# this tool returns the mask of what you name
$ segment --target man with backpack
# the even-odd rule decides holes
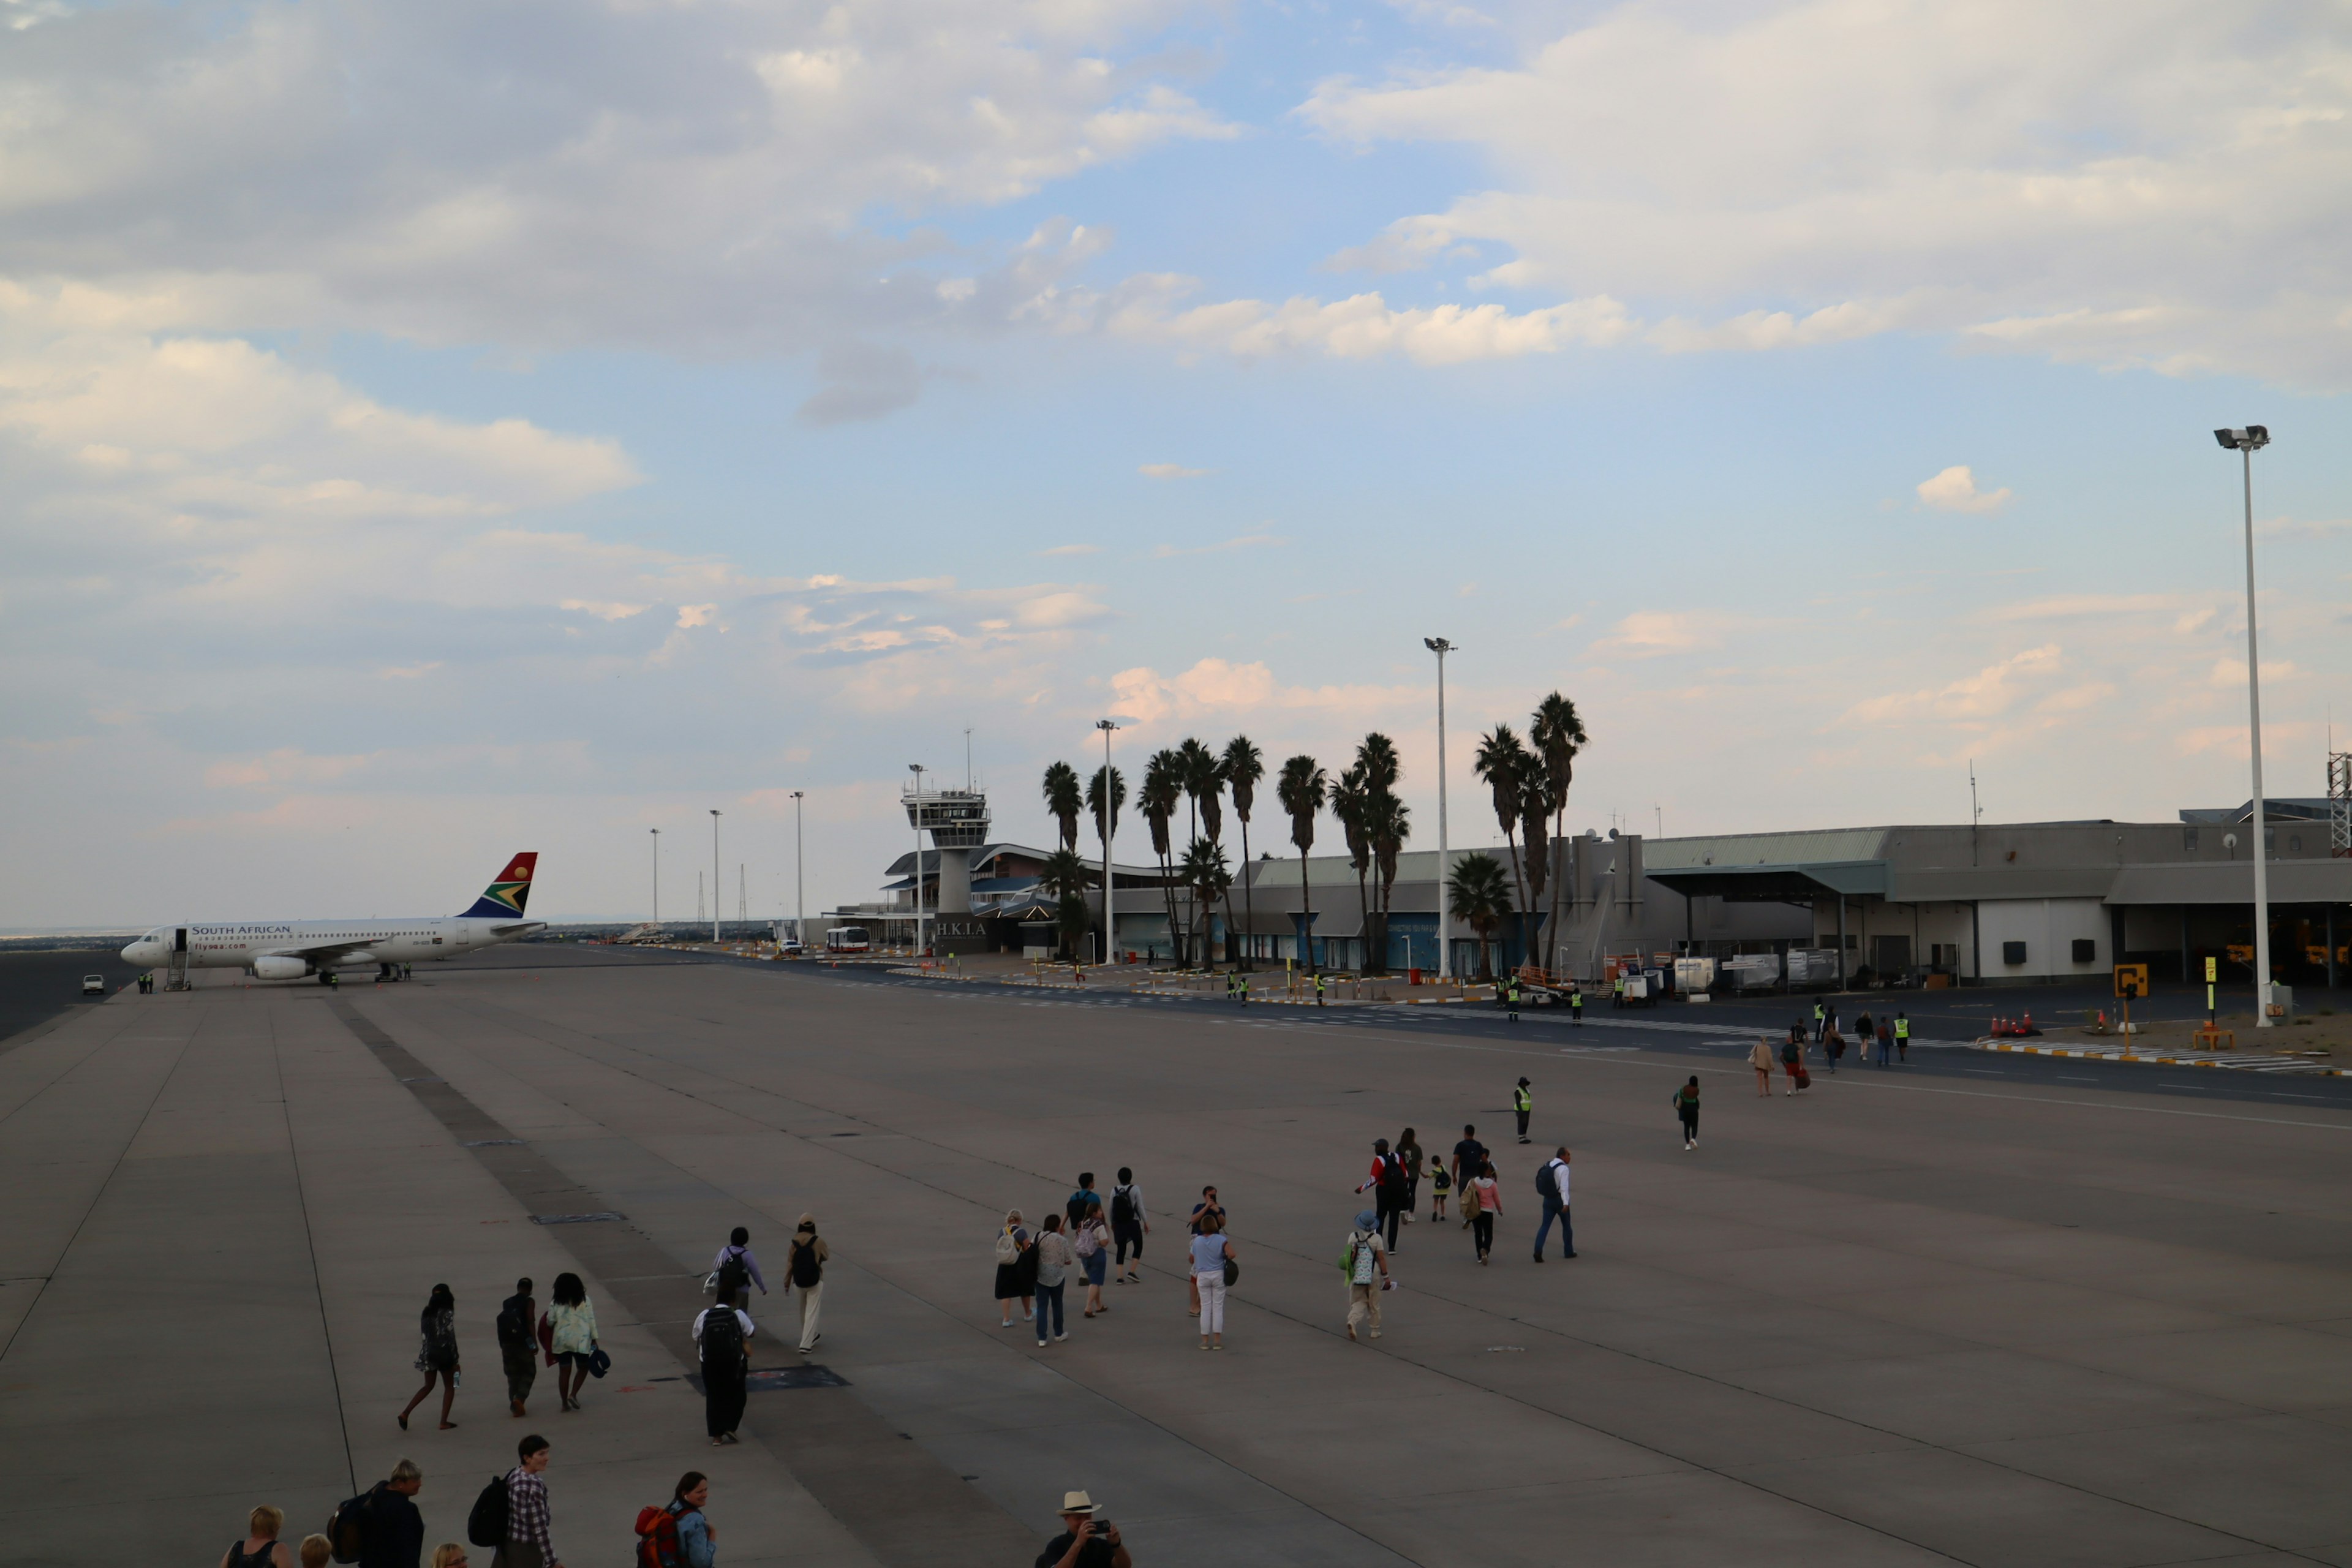
[[[402,1458],[394,1465],[387,1479],[335,1509],[326,1533],[333,1558],[337,1563],[360,1564],[362,1568],[419,1568],[425,1531],[423,1518],[412,1500],[421,1489],[421,1470],[411,1459]]]
[[[1083,1222],[1090,1207],[1102,1202],[1100,1194],[1093,1189],[1094,1174],[1091,1171],[1079,1173],[1076,1189],[1066,1199],[1065,1209],[1066,1224],[1074,1227]]]
[[[526,1415],[526,1403],[535,1381],[538,1361],[533,1335],[536,1311],[532,1280],[526,1277],[517,1280],[515,1294],[504,1300],[496,1319],[496,1332],[509,1389],[511,1415],[518,1417]]]
[[[812,1353],[821,1336],[819,1319],[824,1266],[829,1259],[829,1247],[819,1235],[812,1214],[801,1215],[789,1256],[788,1271],[791,1285],[799,1290],[801,1331],[798,1352],[804,1356]]]
[[[1348,1286],[1349,1301],[1347,1321],[1348,1338],[1357,1342],[1359,1323],[1368,1319],[1370,1337],[1377,1340],[1381,1334],[1381,1296],[1391,1276],[1380,1228],[1380,1216],[1373,1211],[1360,1211],[1342,1254],[1341,1268]]]
[[[1403,1162],[1391,1152],[1389,1142],[1384,1138],[1376,1140],[1368,1180],[1355,1190],[1359,1195],[1370,1189],[1376,1196],[1376,1226],[1385,1233],[1389,1251],[1396,1248],[1398,1228],[1402,1212],[1410,1206],[1409,1180]]]
[[[698,1314],[691,1326],[690,1336],[699,1347],[700,1370],[706,1402],[706,1427],[713,1447],[740,1442],[737,1431],[747,1404],[748,1344],[755,1331],[751,1319],[733,1303],[745,1286],[741,1264],[731,1262],[721,1268],[716,1304]]]
[[[1115,1246],[1115,1283],[1139,1282],[1139,1262],[1143,1248],[1143,1240],[1150,1228],[1143,1197],[1129,1167],[1120,1167],[1108,1211]],[[1128,1254],[1132,1247],[1132,1261]]]
[[[1570,1206],[1570,1151],[1563,1146],[1557,1149],[1554,1158],[1538,1170],[1535,1186],[1542,1201],[1543,1215],[1534,1247],[1534,1261],[1544,1262],[1543,1249],[1555,1219],[1560,1224],[1563,1259],[1576,1258]]]
[[[544,1436],[531,1433],[518,1443],[519,1465],[484,1489],[468,1514],[467,1537],[475,1546],[496,1546],[489,1568],[563,1568],[551,1542],[551,1512],[542,1475],[550,1460],[550,1444]]]
[[[747,1227],[738,1226],[731,1231],[730,1242],[718,1252],[713,1262],[713,1278],[731,1261],[740,1267],[745,1281],[740,1292],[742,1299],[732,1303],[739,1307],[748,1306],[749,1286],[756,1285],[762,1295],[769,1293],[759,1264],[749,1245],[750,1234]]]

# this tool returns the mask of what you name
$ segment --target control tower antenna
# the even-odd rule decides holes
[[[971,793],[974,789],[974,776],[972,763],[972,729],[968,725],[964,730],[967,756],[967,793]]]

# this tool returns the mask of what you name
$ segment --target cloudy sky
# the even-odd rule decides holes
[[[1192,733],[1336,759],[1372,726],[1399,738],[1421,834],[1434,842],[1433,670],[1420,638],[1446,635],[1454,737],[1567,691],[1592,731],[1571,818],[1677,833],[1966,818],[1971,757],[1990,817],[2167,817],[2246,795],[2239,470],[2210,429],[2266,421],[2277,442],[2256,464],[2270,788],[2318,794],[2326,725],[2352,653],[2352,8],[2343,4],[1741,3],[1280,5],[1172,0],[0,1],[0,755],[6,927],[457,909],[514,848],[543,851],[538,914],[642,916],[660,827],[666,913],[688,910],[718,806],[730,911],[741,863],[758,914],[791,901],[791,789],[806,790],[810,907],[868,896],[906,831],[893,800],[909,762],[961,775],[966,730],[1005,837],[1042,839],[1035,777],[1117,711],[1124,759]],[[1454,842],[1493,835],[1455,744]]]

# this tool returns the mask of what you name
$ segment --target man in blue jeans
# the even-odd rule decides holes
[[[1563,1258],[1575,1258],[1578,1255],[1574,1248],[1570,1206],[1570,1152],[1563,1146],[1557,1149],[1554,1158],[1539,1170],[1537,1176],[1537,1189],[1542,1200],[1543,1213],[1534,1248],[1534,1261],[1544,1262],[1543,1249],[1555,1219],[1560,1224]]]

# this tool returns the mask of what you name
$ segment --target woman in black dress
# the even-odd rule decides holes
[[[437,1378],[443,1386],[440,1430],[454,1429],[456,1424],[449,1420],[459,1368],[458,1350],[454,1327],[454,1298],[446,1283],[435,1285],[420,1317],[421,1343],[415,1367],[425,1374],[423,1384],[396,1419],[403,1431],[407,1429],[409,1414],[432,1393]]]

